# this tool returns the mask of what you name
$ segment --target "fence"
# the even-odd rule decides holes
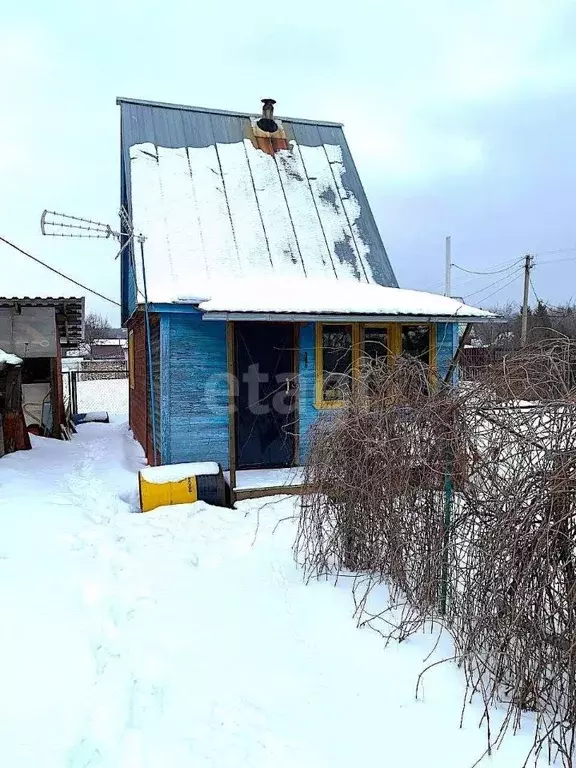
[[[485,347],[465,347],[462,351],[460,356],[459,363],[460,377],[465,380],[475,380],[482,377],[491,366],[502,361],[506,355],[513,354],[516,350],[512,349]]]
[[[96,370],[64,372],[63,376],[64,392],[65,401],[69,406],[72,413],[84,413],[96,411],[105,411],[111,414],[128,416],[129,388],[128,370],[123,366],[116,368],[100,368]]]

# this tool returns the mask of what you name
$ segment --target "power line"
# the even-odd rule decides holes
[[[487,275],[500,274],[512,270],[515,266],[519,264],[520,259],[515,259],[509,266],[505,268],[496,270],[488,271],[478,271],[472,270],[462,267],[455,263],[452,263],[452,266],[463,272],[470,274],[477,275]]]
[[[0,240],[20,253],[54,273],[86,291],[119,307],[121,306],[120,303],[79,282],[42,261],[0,235]]]
[[[554,250],[548,251],[539,252],[535,254],[536,256],[547,255],[554,255],[559,253],[563,253],[576,252],[576,247],[565,247],[567,248],[562,248]]]
[[[537,261],[536,264],[539,265],[543,265],[554,264],[559,263],[572,262],[576,261],[576,257],[564,257],[566,258],[555,259],[551,259],[543,261]]]
[[[466,295],[466,300],[472,296],[483,293],[493,287],[507,280],[511,276],[512,278],[510,282],[512,282],[518,275],[522,271],[522,267],[517,267],[513,275],[509,273],[486,286],[472,293]],[[484,297],[483,301],[484,300],[489,297]]]
[[[482,275],[502,274],[514,270],[515,266],[520,264],[521,259],[513,259],[493,265],[493,270],[487,271],[476,271],[467,269],[454,263],[451,265],[462,271],[475,276],[473,277],[462,280],[458,280],[458,288],[478,281]],[[430,288],[424,289],[434,293],[441,287],[445,285],[445,280],[441,283],[434,283]]]
[[[518,276],[519,276],[520,272],[514,275],[509,281],[499,287],[494,291],[481,299],[482,303],[486,301],[490,298],[506,288],[514,282]]]
[[[540,305],[541,301],[536,291],[531,277],[529,277],[529,282],[533,293],[536,300]]]

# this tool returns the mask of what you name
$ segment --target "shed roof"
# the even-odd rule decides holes
[[[224,282],[203,296],[181,296],[181,302],[196,304],[204,314],[204,319],[219,319],[225,316],[229,319],[271,319],[268,315],[273,313],[294,319],[309,319],[314,315],[319,319],[351,318],[360,319],[368,317],[384,320],[435,322],[446,320],[462,322],[489,322],[499,319],[494,314],[468,305],[456,299],[432,293],[343,280],[335,282],[315,278],[305,279],[286,279],[280,283],[263,278],[249,281],[239,280]]]
[[[262,151],[254,137],[255,122],[261,115],[124,99],[118,99],[121,109],[124,203],[131,215],[135,231],[145,235],[145,256],[149,301],[170,302],[183,292],[194,292],[199,284],[231,278],[265,276],[280,280],[291,277],[324,278],[334,281],[349,280],[395,287],[397,283],[340,124],[276,117],[286,141],[273,152]],[[142,288],[142,274],[137,283]]]
[[[54,307],[56,322],[62,346],[75,345],[84,338],[85,303],[84,297],[0,297],[0,308],[5,309],[24,307]]]

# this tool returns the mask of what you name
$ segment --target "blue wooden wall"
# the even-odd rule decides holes
[[[191,461],[218,461],[225,469],[229,468],[228,423],[228,391],[226,337],[226,325],[224,321],[202,321],[199,312],[172,312],[161,313],[160,338],[161,380],[160,388],[162,405],[161,432],[162,458],[164,464]],[[295,459],[299,464],[305,461],[309,445],[309,430],[320,416],[330,415],[330,411],[315,409],[315,323],[305,323],[300,326],[299,365],[299,456]],[[458,343],[458,324],[440,322],[436,329],[437,369],[441,376],[445,375]]]
[[[299,386],[300,390],[299,405],[299,442],[300,448],[297,460],[300,464],[305,461],[309,445],[309,429],[323,411],[317,410],[314,404],[315,400],[315,324],[307,323],[300,326],[299,375]]]
[[[213,321],[202,321],[199,313],[171,313],[162,315],[161,355],[163,360],[162,387],[162,406],[165,416],[162,420],[163,463],[173,463],[193,461],[217,461],[227,470],[229,463],[228,436],[228,391],[225,322]]]
[[[443,378],[448,372],[449,367],[458,345],[459,340],[458,323],[438,323],[436,326],[436,361],[438,374]],[[455,382],[456,375],[456,371],[452,378]]]

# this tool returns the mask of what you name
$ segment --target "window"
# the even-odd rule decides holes
[[[377,362],[388,359],[389,351],[388,330],[388,326],[364,326],[363,343],[363,347],[361,351],[362,357],[368,362],[372,361]]]
[[[316,408],[334,408],[343,406],[353,384],[359,381],[366,373],[365,365],[376,364],[392,364],[394,358],[402,354],[411,356],[420,360],[426,365],[435,365],[435,327],[429,324],[415,325],[402,325],[398,323],[384,324],[330,324],[317,324],[316,337]],[[369,377],[364,379],[370,392],[374,386]]]
[[[403,325],[401,329],[401,354],[417,358],[426,365],[430,365],[431,359],[431,333],[429,325]]]
[[[359,371],[362,382],[366,389],[367,393],[375,394],[378,389],[379,373],[390,364],[390,346],[388,325],[375,325],[373,326],[364,326],[361,330],[360,362]]]
[[[317,349],[317,387],[316,398],[318,407],[332,407],[342,405],[350,389],[353,361],[353,325],[322,324],[318,326]]]
[[[134,334],[133,330],[130,330],[128,336],[128,352],[129,374],[129,385],[132,390],[135,386],[135,373],[134,350]]]

